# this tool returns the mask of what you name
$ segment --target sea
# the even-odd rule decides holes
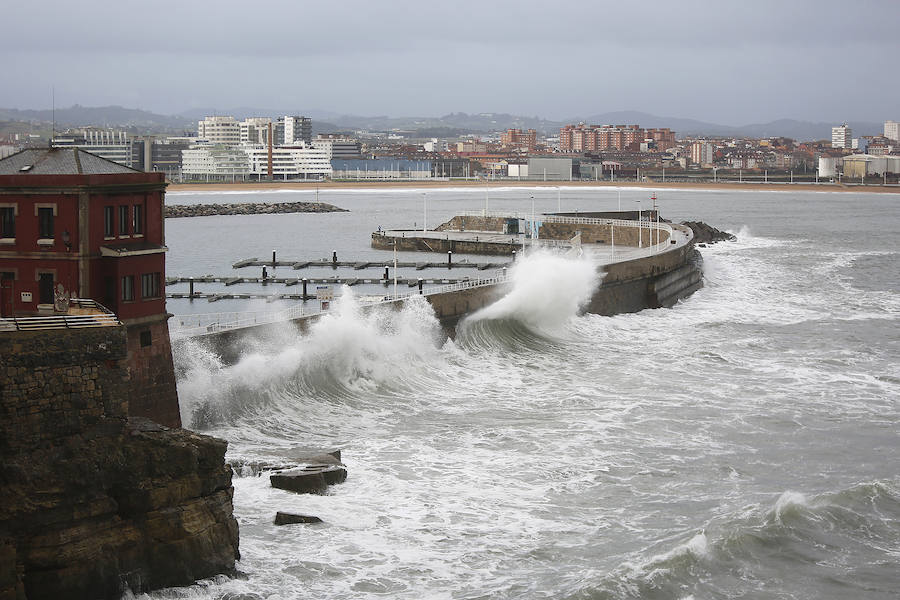
[[[234,507],[240,530],[238,573],[139,597],[159,599],[562,599],[900,599],[900,194],[769,191],[565,187],[506,188],[322,189],[318,198],[350,212],[167,219],[168,275],[235,274],[232,264],[244,258],[319,259],[392,261],[392,254],[369,248],[370,234],[379,228],[430,228],[465,210],[539,212],[647,209],[655,192],[662,216],[675,222],[699,219],[738,238],[702,248],[705,287],[673,307],[607,317],[580,312],[597,281],[591,260],[535,251],[509,266],[512,285],[495,305],[466,319],[448,338],[426,302],[412,297],[401,311],[360,311],[364,295],[384,293],[384,286],[337,288],[334,306],[303,336],[287,328],[265,339],[248,341],[240,361],[228,365],[199,343],[179,344],[174,352],[184,426],[228,441],[227,459],[235,466]],[[272,488],[266,473],[251,465],[281,464],[301,452],[340,449],[349,477],[323,495],[300,495]],[[169,193],[167,203],[310,201],[310,191]],[[290,301],[169,300],[168,310],[176,315],[223,311],[275,311],[292,305]],[[322,524],[274,526],[276,511],[318,516]]]

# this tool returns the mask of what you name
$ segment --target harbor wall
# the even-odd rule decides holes
[[[608,265],[597,272],[602,281],[585,308],[586,312],[603,315],[611,315],[669,306],[702,286],[702,276],[697,253],[691,241],[653,255]],[[212,333],[174,342],[175,346],[190,344],[199,344],[218,354],[225,363],[235,363],[248,348],[256,347],[251,342],[253,338],[264,339],[285,334],[285,327],[293,327],[298,335],[307,333],[309,326],[322,315],[312,315],[294,320],[289,324],[277,323]],[[501,298],[509,283],[457,290],[425,296],[448,335],[452,337],[455,333],[454,328],[461,318]],[[401,301],[377,305],[399,309]],[[680,226],[673,226],[689,234],[690,229]]]

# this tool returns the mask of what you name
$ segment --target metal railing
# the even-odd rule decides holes
[[[637,227],[649,229],[658,229],[671,233],[673,228],[666,222],[625,220],[621,219],[574,217],[542,214],[512,213],[501,211],[481,211],[464,211],[458,214],[464,217],[483,217],[517,219],[529,221],[533,220],[545,223],[598,225],[609,225],[625,227]]]
[[[89,299],[70,299],[69,308],[85,309],[98,311],[90,314],[53,314],[23,317],[0,318],[0,331],[20,331],[53,330],[87,328],[117,326],[123,325],[116,315],[97,302]]]
[[[298,318],[323,314],[329,311],[318,308],[297,305],[284,310],[267,312],[250,312],[210,313],[191,315],[176,315],[168,322],[172,339],[195,337],[207,334],[255,326],[289,321]],[[418,295],[427,296],[504,283],[509,279],[505,273],[493,277],[477,279],[423,289],[421,293],[415,290],[410,292],[380,296],[358,297],[366,307],[381,305],[405,300]]]

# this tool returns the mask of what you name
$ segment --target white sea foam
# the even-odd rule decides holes
[[[572,258],[545,251],[530,253],[516,263],[510,271],[511,289],[504,297],[469,317],[473,320],[511,318],[535,327],[555,328],[578,314],[588,301],[600,282],[601,276],[595,263],[586,258]]]
[[[784,491],[776,502],[774,508],[774,518],[777,523],[782,523],[782,519],[786,512],[796,509],[798,507],[806,507],[808,504],[806,496],[801,493],[792,491]]]
[[[179,354],[180,366],[186,374],[178,381],[184,423],[190,423],[193,412],[204,403],[220,401],[236,394],[246,396],[245,391],[281,388],[303,371],[308,377],[319,373],[348,390],[365,391],[401,376],[404,370],[428,361],[430,355],[438,351],[440,327],[429,305],[421,297],[413,297],[405,302],[400,310],[383,307],[366,310],[356,299],[351,289],[346,286],[331,311],[312,324],[307,335],[298,335],[290,325],[277,333],[247,342],[248,351],[234,365],[222,365],[216,354],[196,345]]]

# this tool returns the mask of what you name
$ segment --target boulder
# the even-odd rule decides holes
[[[328,485],[345,482],[347,475],[346,469],[332,465],[305,465],[270,475],[270,483],[272,487],[298,493],[324,494]]]
[[[313,516],[300,515],[278,511],[276,514],[274,521],[274,525],[303,524],[307,524],[322,523],[323,521],[319,517]]]
[[[701,244],[706,243],[714,243],[720,241],[735,241],[736,237],[732,234],[719,230],[703,222],[686,221],[681,224],[688,227],[693,231],[695,243]]]

